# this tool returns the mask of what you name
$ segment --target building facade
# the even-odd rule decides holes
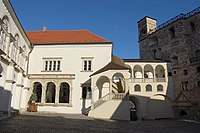
[[[113,55],[113,43],[98,36],[86,30],[66,30],[50,31],[45,27],[40,31],[31,31],[25,33],[9,1],[5,0],[1,0],[0,7],[0,22],[1,26],[0,39],[1,69],[0,86],[0,111],[10,112],[13,110],[26,111],[29,101],[34,94],[35,100],[39,112],[88,114],[90,117],[111,119],[130,120],[154,119],[159,118],[173,118],[174,114],[172,110],[172,104],[174,100],[174,95],[172,78],[168,73],[172,72],[171,63],[162,60],[148,59],[122,59]]]
[[[199,119],[200,117],[200,56],[200,8],[198,8],[186,14],[180,14],[159,26],[156,26],[156,19],[151,18],[149,17],[145,17],[138,22],[138,31],[139,39],[140,55],[141,59],[160,59],[172,62],[172,73],[168,73],[168,76],[173,76],[175,98],[174,103],[174,112],[176,117],[183,117],[195,119]]]
[[[8,0],[1,0],[0,3],[0,111],[3,112],[9,112],[12,110],[17,110],[21,109],[25,110],[27,105],[26,101],[27,87],[28,79],[27,74],[27,70],[28,56],[32,48],[30,42],[23,29],[10,3]]]

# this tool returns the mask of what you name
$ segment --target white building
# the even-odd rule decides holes
[[[170,63],[159,60],[122,59],[117,57],[112,54],[113,46],[112,42],[106,40],[86,30],[76,30],[48,31],[44,26],[42,31],[33,31],[25,33],[12,8],[8,0],[2,0],[0,4],[1,24],[0,44],[1,54],[1,67],[0,110],[9,112],[13,109],[21,111],[26,111],[29,99],[32,94],[36,94],[36,100],[39,112],[69,113],[88,114],[90,117],[112,119],[131,120],[140,119],[171,118],[173,117],[172,105],[173,101],[173,84],[170,75],[171,70]],[[30,47],[32,43],[33,48]]]
[[[31,45],[29,40],[26,35],[13,9],[11,5],[8,0],[1,0],[0,3],[0,58],[0,111],[7,112],[9,112],[13,109],[19,110],[20,109],[26,109],[27,104],[25,100],[26,98],[27,89],[26,89],[28,81],[27,78],[27,69],[28,55],[31,49]]]

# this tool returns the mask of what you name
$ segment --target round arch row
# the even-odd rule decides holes
[[[56,86],[53,82],[49,82],[46,84],[46,88],[45,86],[44,88],[40,82],[35,82],[33,85],[33,92],[36,96],[36,101],[34,102],[41,103],[43,98],[44,100],[45,98],[45,103],[56,103]],[[59,101],[57,102],[62,103],[69,103],[70,101],[70,86],[67,82],[64,82],[60,83],[59,89],[58,93],[59,91]],[[46,95],[42,95],[42,93],[44,94]]]
[[[95,83],[95,85],[97,88],[94,93],[95,97],[95,101],[99,99],[100,99],[106,95],[110,93],[125,93],[126,83],[124,74],[119,72],[115,72],[117,73],[114,73],[110,76],[103,75],[99,77],[98,78]]]
[[[165,78],[165,70],[163,66],[161,65],[156,65],[156,67],[151,66],[153,65],[147,64],[143,67],[140,65],[139,64],[135,65],[133,66],[135,67],[131,67],[131,66],[127,64],[126,66],[129,68],[130,77],[137,78]]]
[[[137,83],[134,87],[134,92],[141,92],[141,86],[138,84]],[[149,84],[148,83],[145,87],[146,92],[152,92],[152,86]],[[157,86],[157,92],[163,92],[164,91],[163,87],[164,86],[160,84],[158,85]]]

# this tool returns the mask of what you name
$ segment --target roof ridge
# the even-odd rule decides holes
[[[83,30],[48,30],[44,32],[54,32],[65,31],[89,31],[85,29],[81,29]],[[26,31],[26,33],[35,32],[43,32],[42,30],[35,30],[31,31]]]

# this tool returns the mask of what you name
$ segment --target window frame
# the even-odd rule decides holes
[[[92,72],[93,70],[93,57],[81,57],[82,61],[82,72]]]
[[[61,67],[61,62],[62,58],[43,58],[43,68],[42,72],[61,72],[61,68],[60,65]]]

